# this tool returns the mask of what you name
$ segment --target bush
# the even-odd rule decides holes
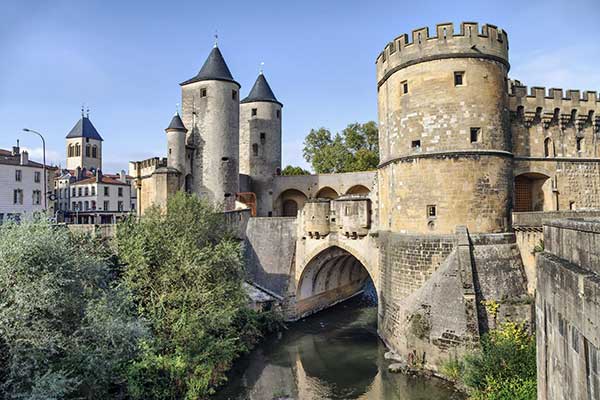
[[[256,314],[246,308],[248,298],[242,287],[244,275],[240,244],[232,238],[225,228],[224,216],[205,201],[195,196],[179,193],[168,202],[166,210],[151,208],[139,222],[132,219],[121,224],[117,231],[117,245],[120,258],[125,263],[124,280],[133,295],[141,315],[148,320],[153,334],[153,339],[144,343],[142,355],[132,365],[129,372],[129,387],[133,398],[153,399],[193,399],[204,398],[214,392],[214,388],[223,382],[233,360],[250,349],[260,336],[263,328]]]
[[[536,400],[536,350],[535,337],[529,335],[523,324],[505,323],[499,329],[493,330],[483,337],[481,351],[465,357],[462,381],[467,387],[472,398],[479,400]]]
[[[42,219],[34,219],[18,225],[10,223],[0,226],[0,371],[0,398],[25,399],[72,399],[122,398],[125,394],[126,363],[136,356],[138,341],[147,334],[144,326],[136,318],[134,309],[127,292],[112,279],[112,266],[104,255],[110,253],[91,238],[72,236],[67,229],[54,227]]]

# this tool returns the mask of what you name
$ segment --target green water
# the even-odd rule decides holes
[[[357,297],[306,319],[290,325],[288,331],[269,337],[249,355],[239,361],[230,375],[229,383],[212,398],[220,400],[247,399],[257,400],[286,399],[304,400],[323,399],[459,400],[464,398],[443,381],[390,373],[386,370],[389,363],[383,356],[386,350],[376,333],[376,306],[367,306],[364,299]]]

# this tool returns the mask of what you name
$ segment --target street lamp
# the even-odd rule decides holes
[[[47,191],[47,187],[46,164],[46,159],[45,140],[41,133],[37,132],[37,131],[25,128],[23,128],[23,132],[28,132],[36,134],[41,138],[43,147],[43,176],[44,182],[43,180],[44,202],[44,211],[48,210],[47,209],[47,199],[48,195]]]

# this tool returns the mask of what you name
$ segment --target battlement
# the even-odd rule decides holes
[[[478,23],[470,22],[462,22],[459,32],[455,32],[453,23],[444,23],[436,25],[435,35],[430,35],[428,27],[412,30],[411,35],[405,34],[399,36],[387,44],[376,60],[377,72],[377,79],[380,85],[392,73],[401,68],[421,62],[446,58],[476,57],[493,59],[504,64],[508,67],[508,38],[506,32],[496,26],[488,24],[482,25],[480,31]]]
[[[544,121],[546,125],[562,123],[563,125],[576,124],[581,128],[590,125],[600,125],[600,99],[596,91],[565,90],[559,88],[531,87],[524,86],[518,81],[511,81],[509,85],[509,109],[526,123],[540,122]]]

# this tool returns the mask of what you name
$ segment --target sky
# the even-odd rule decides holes
[[[234,77],[241,85],[241,97],[247,95],[263,61],[265,75],[278,99],[283,103],[283,163],[308,167],[302,156],[302,142],[311,128],[325,127],[336,133],[350,123],[377,120],[375,58],[387,43],[399,35],[424,26],[434,29],[436,23],[471,21],[494,24],[507,31],[510,45],[510,77],[521,80],[525,85],[600,91],[600,41],[598,35],[600,16],[600,0],[443,1],[315,0],[291,1],[123,1],[60,1],[0,0],[0,148],[10,149],[19,138],[23,147],[30,150],[30,158],[42,161],[40,138],[20,131],[26,127],[43,132],[47,143],[47,160],[65,166],[64,138],[80,117],[82,104],[90,108],[90,118],[103,137],[104,171],[114,172],[127,168],[128,161],[166,155],[166,137],[164,132],[181,98],[179,83],[196,75],[213,46],[215,31],[219,38],[219,46]]]

